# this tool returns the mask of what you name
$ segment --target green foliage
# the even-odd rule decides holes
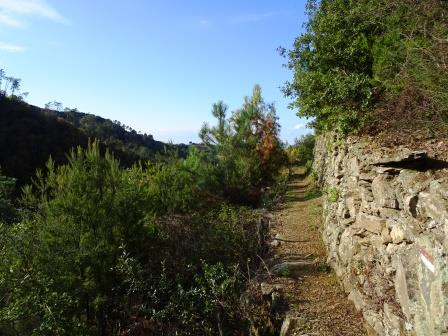
[[[288,190],[289,174],[288,176],[287,171],[285,171],[277,177],[271,187],[267,188],[263,194],[261,202],[262,206],[267,209],[272,210],[276,208],[284,200]]]
[[[338,198],[339,198],[339,194],[337,189],[332,187],[328,187],[324,189],[324,193],[326,194],[326,198],[329,203],[333,203],[337,202]]]
[[[205,123],[199,134],[203,142],[208,147],[209,152],[213,154],[218,167],[217,173],[221,182],[224,196],[235,202],[243,202],[249,204],[257,204],[260,200],[262,188],[273,182],[286,158],[278,137],[279,126],[274,106],[264,102],[261,96],[261,88],[256,84],[252,96],[245,98],[242,108],[233,112],[229,119],[226,115],[227,107],[222,101],[213,105],[212,115],[218,120],[216,126],[211,127]]]
[[[0,171],[0,223],[8,223],[12,221],[16,215],[16,210],[12,202],[12,194],[14,190],[16,179],[8,177],[2,175],[1,170]]]
[[[256,87],[252,98],[247,98],[242,108],[226,120],[224,104],[215,104],[213,112],[219,123],[215,128],[204,128],[202,133],[206,147],[191,147],[187,157],[182,159],[175,150],[169,150],[149,161],[124,168],[114,156],[97,141],[71,151],[61,166],[58,155],[37,172],[32,184],[24,187],[17,216],[6,216],[6,210],[15,208],[9,199],[15,180],[0,176],[0,208],[4,223],[0,224],[0,335],[124,335],[131,329],[138,333],[149,325],[156,335],[210,335],[248,332],[249,322],[246,306],[240,299],[247,285],[245,274],[258,266],[258,256],[266,248],[264,227],[260,213],[243,205],[259,204],[262,194],[273,204],[278,200],[287,182],[280,172],[284,155],[278,139],[278,126],[273,107],[262,102],[260,88]],[[71,124],[51,116],[57,111],[49,110],[46,116],[37,114],[39,119],[67,130],[73,130]],[[92,116],[82,120],[84,128],[92,126],[96,135],[104,130]],[[3,100],[7,106],[35,114],[31,107]],[[73,124],[78,112],[69,110]]]
[[[239,329],[245,329],[247,322],[241,321],[239,295],[244,288],[244,281],[236,267],[226,269],[221,263],[211,266],[204,262],[200,271],[193,276],[193,286],[178,285],[171,290],[169,303],[165,306],[163,310],[158,311],[156,315],[162,324],[158,334],[169,335],[175,333],[179,335],[216,335],[221,333],[230,334]]]
[[[313,173],[312,172],[313,161],[312,160],[308,160],[305,164],[305,169],[307,174]]]
[[[407,119],[416,120],[420,123],[431,122],[435,125],[448,122],[447,98],[446,92],[448,73],[447,61],[448,7],[446,2],[437,0],[423,1],[324,0],[319,1],[308,0],[309,18],[305,32],[296,39],[293,50],[280,49],[281,53],[289,58],[288,66],[294,73],[294,79],[284,87],[285,94],[295,100],[290,107],[299,109],[299,116],[313,118],[312,124],[318,131],[337,130],[345,133],[371,126],[374,121],[381,122],[388,121],[399,122]]]
[[[212,188],[222,182],[216,179],[221,169],[207,153],[193,149],[186,160],[174,156],[164,157],[160,162],[135,165],[125,170],[109,152],[102,155],[97,141],[85,150],[79,147],[71,152],[66,165],[56,166],[53,160],[49,160],[44,171],[38,171],[33,185],[25,187],[22,199],[20,222],[0,226],[0,333],[8,335],[121,335],[129,328],[139,328],[144,321],[151,322],[160,335],[212,335],[222,332],[229,334],[236,330],[247,330],[248,322],[239,298],[245,289],[245,278],[241,273],[256,266],[256,256],[266,247],[259,214],[252,209],[228,204],[219,196],[210,197]],[[11,181],[1,185],[12,187]]]
[[[305,200],[309,200],[320,197],[322,196],[322,192],[317,188],[314,188],[306,192],[304,196]]]
[[[36,318],[34,332],[38,334],[61,334],[66,335],[81,334],[95,330],[101,333],[110,328],[107,320],[110,313],[122,306],[123,293],[120,289],[120,277],[114,269],[120,255],[119,247],[124,246],[137,256],[142,255],[138,248],[149,237],[145,225],[143,208],[145,199],[142,186],[134,182],[137,177],[134,171],[125,171],[120,169],[117,161],[108,152],[103,160],[100,156],[98,144],[94,144],[88,151],[79,148],[71,153],[68,165],[55,168],[51,160],[47,165],[47,177],[39,173],[35,186],[36,192],[32,193],[30,187],[25,190],[24,205],[37,209],[29,218],[12,229],[13,239],[23,242],[23,246],[5,248],[18,252],[11,259],[2,261],[11,278],[5,280],[5,286],[10,289],[6,301],[9,305],[0,314],[1,318],[12,323],[29,321],[30,316]],[[29,256],[23,260],[22,255]]]
[[[294,144],[290,146],[290,151],[294,151],[294,162],[293,163],[305,166],[308,165],[307,172],[309,172],[310,164],[311,166],[314,158],[315,134],[307,134],[295,140]]]
[[[322,263],[319,263],[318,267],[318,271],[324,273],[328,273],[332,270],[331,269],[330,265],[325,262],[320,262]]]
[[[285,265],[276,270],[275,273],[277,276],[284,277],[289,277],[291,274],[291,270],[287,267],[289,266]]]
[[[58,111],[63,109],[62,104],[57,102],[50,103],[45,110],[0,94],[0,153],[0,165],[6,175],[17,178],[19,186],[29,183],[36,170],[44,168],[50,154],[56,164],[63,164],[67,162],[66,154],[71,148],[80,146],[86,149],[89,139],[99,139],[101,152],[104,153],[107,147],[119,160],[122,166],[131,167],[135,162],[150,160],[154,161],[157,154],[164,155],[173,151],[179,156],[183,157],[187,156],[188,146],[167,144],[154,140],[151,135],[138,133],[126,125],[93,115],[79,112],[75,109],[66,109],[62,112]]]
[[[177,213],[185,213],[199,205],[198,195],[196,192],[194,176],[185,168],[183,162],[177,158],[173,158],[169,163],[160,162],[154,163],[149,163],[145,170],[146,178],[146,191],[150,200],[148,207],[154,214],[163,215]]]

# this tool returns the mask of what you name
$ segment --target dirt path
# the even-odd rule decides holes
[[[326,252],[322,240],[322,215],[321,198],[307,199],[307,191],[312,189],[310,179],[304,176],[303,169],[297,168],[290,183],[287,202],[284,208],[277,213],[278,221],[272,233],[279,245],[272,248],[273,256],[273,265],[277,265],[275,277],[270,281],[282,285],[284,294],[289,306],[290,325],[289,330],[285,335],[309,336],[344,335],[366,335],[362,317],[348,300],[346,295],[341,289],[335,274],[326,265]]]

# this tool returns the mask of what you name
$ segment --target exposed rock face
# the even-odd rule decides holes
[[[368,140],[354,137],[344,140],[338,139],[332,133],[319,137],[316,145],[314,169],[318,183],[328,195],[324,199],[324,240],[328,248],[329,262],[336,271],[349,297],[362,312],[372,334],[392,336],[407,335],[429,336],[448,335],[448,178],[448,171],[446,163],[429,158],[426,152],[409,150],[401,147],[391,149],[379,148]]]

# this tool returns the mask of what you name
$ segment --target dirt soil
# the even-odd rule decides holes
[[[287,201],[283,208],[276,213],[276,223],[271,230],[274,243],[272,254],[271,265],[284,262],[305,261],[311,262],[310,266],[296,269],[284,270],[271,278],[271,283],[283,285],[282,291],[289,306],[288,315],[295,321],[287,334],[301,336],[351,335],[356,336],[367,335],[362,316],[348,300],[346,294],[342,289],[335,274],[326,264],[327,255],[322,239],[322,206],[320,197],[309,199],[311,195],[306,193],[313,188],[311,177],[305,177],[303,168],[297,168],[293,173],[287,196]]]

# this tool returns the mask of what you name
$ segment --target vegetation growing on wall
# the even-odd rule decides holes
[[[311,123],[318,131],[335,130],[345,133],[361,130],[376,132],[385,128],[403,127],[407,128],[430,129],[434,132],[446,130],[448,119],[448,95],[446,89],[448,85],[448,5],[446,1],[438,0],[419,1],[407,0],[394,1],[384,0],[324,0],[320,1],[310,0],[308,4],[309,18],[305,32],[297,38],[292,50],[281,49],[281,53],[288,57],[288,66],[294,73],[294,79],[285,85],[284,94],[294,99],[291,107],[298,110],[298,116],[313,118]]]

